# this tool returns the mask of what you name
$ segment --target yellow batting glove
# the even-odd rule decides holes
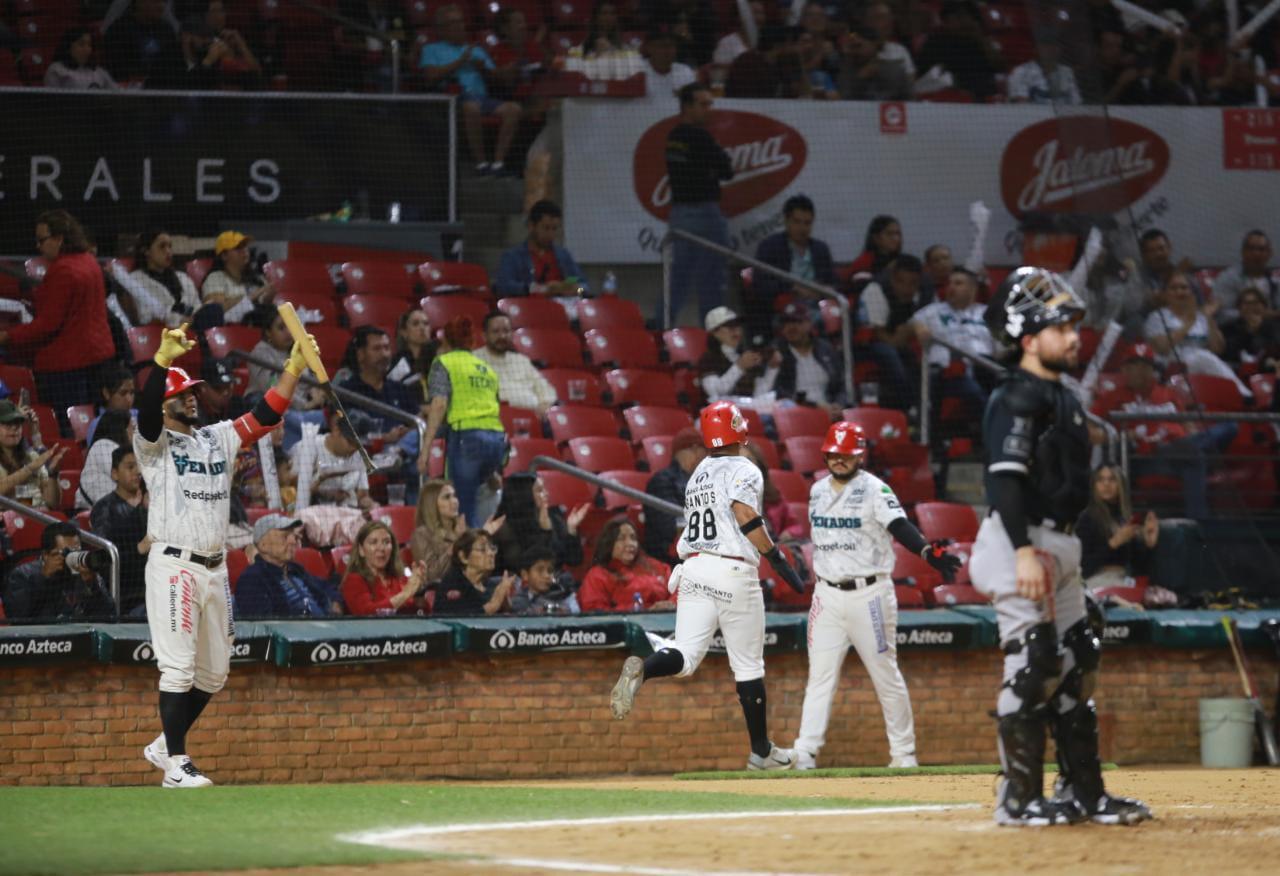
[[[154,356],[154,361],[159,367],[167,369],[177,359],[185,354],[195,346],[195,341],[188,338],[186,333],[189,323],[183,323],[178,329],[167,329],[162,332],[160,345]]]
[[[295,377],[300,377],[307,368],[307,361],[303,351],[303,347],[299,342],[295,341],[292,347],[289,359],[284,368]],[[312,335],[306,334],[307,342],[311,347],[316,358],[320,358],[320,348]]]

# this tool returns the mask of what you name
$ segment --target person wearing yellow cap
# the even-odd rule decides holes
[[[253,270],[249,248],[252,238],[238,231],[224,231],[215,240],[215,262],[200,290],[204,305],[219,304],[223,307],[225,323],[241,323],[259,305],[269,304],[277,291],[272,284],[262,282]]]

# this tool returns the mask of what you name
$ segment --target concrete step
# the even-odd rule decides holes
[[[523,179],[513,178],[477,177],[464,172],[458,179],[458,205],[459,213],[465,223],[470,215],[491,214],[504,216],[513,215],[519,216],[523,211],[524,186]]]

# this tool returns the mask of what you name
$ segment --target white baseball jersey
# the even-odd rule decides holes
[[[707,456],[697,467],[688,481],[685,500],[685,526],[677,547],[679,558],[684,559],[695,553],[708,553],[726,557],[737,557],[753,565],[759,565],[759,553],[748,537],[742,534],[732,509],[732,502],[740,502],[760,513],[762,508],[763,474],[749,458],[738,456],[719,457]]]
[[[887,528],[892,521],[906,516],[892,489],[880,479],[864,470],[860,470],[837,494],[833,486],[834,478],[827,477],[814,483],[811,488],[809,508],[811,539],[814,546],[814,570],[817,577],[829,581],[843,581],[852,578],[892,573],[894,565],[893,540]]]
[[[165,428],[156,442],[148,442],[139,432],[134,435],[134,448],[151,500],[148,522],[148,534],[154,541],[208,554],[223,551],[229,523],[231,486],[235,460],[242,442],[233,422],[228,420],[195,430],[190,437]]]

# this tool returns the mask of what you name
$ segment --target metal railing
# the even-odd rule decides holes
[[[852,402],[855,390],[853,376],[854,370],[853,349],[852,314],[848,298],[831,287],[808,280],[689,232],[673,228],[668,231],[661,244],[664,264],[663,279],[663,329],[669,329],[675,316],[671,311],[671,276],[669,252],[674,243],[674,238],[680,238],[717,254],[728,260],[751,268],[813,292],[824,298],[835,301],[839,307],[841,319],[841,331],[845,387],[847,398]]]
[[[1231,422],[1280,424],[1280,414],[1263,412],[1186,411],[1180,412],[1136,412],[1114,411],[1107,415],[1108,419],[1122,424],[1132,422],[1185,422],[1198,423]],[[1120,441],[1120,464],[1126,480],[1129,480],[1130,470],[1129,448],[1127,441]],[[1190,452],[1184,454],[1169,454],[1168,459],[1191,459],[1201,454]],[[1247,457],[1232,457],[1252,459],[1276,459],[1272,457],[1252,455]],[[1223,454],[1219,454],[1223,459],[1230,458]]]
[[[533,458],[530,464],[530,470],[536,471],[540,467],[550,468],[578,478],[596,486],[621,494],[655,510],[677,517],[682,517],[684,512],[682,507],[620,483],[612,481],[552,457],[540,455]]]
[[[80,541],[106,551],[110,555],[111,563],[109,578],[111,594],[115,607],[115,614],[117,621],[120,616],[120,554],[118,548],[111,542],[86,530],[79,530]],[[67,522],[27,506],[8,497],[0,496],[0,509],[8,510],[37,521],[47,526],[59,523]]]

